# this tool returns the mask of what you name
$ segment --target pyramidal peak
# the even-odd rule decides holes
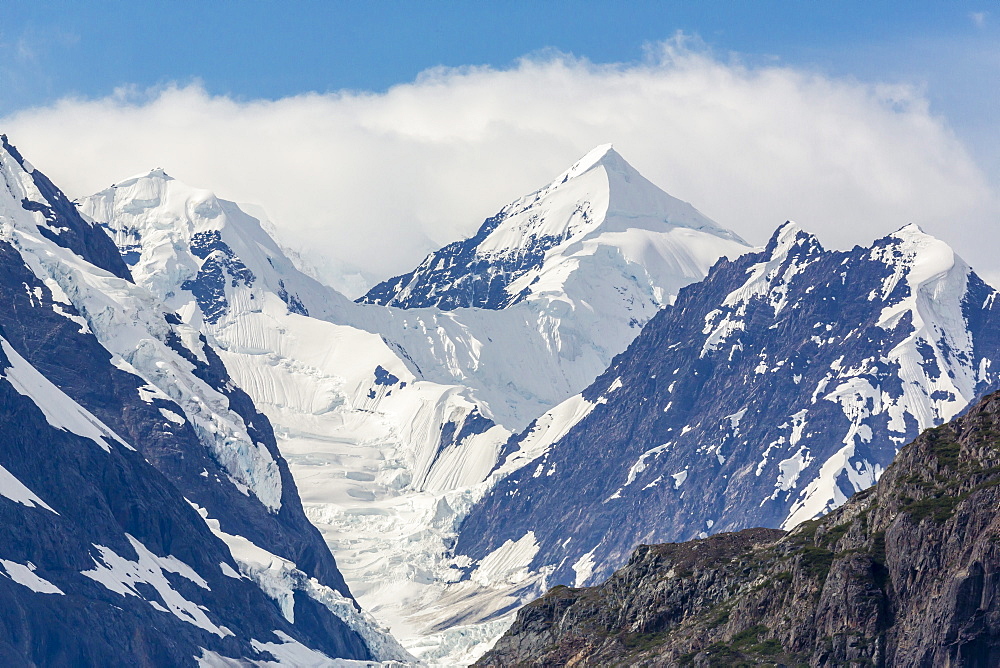
[[[548,186],[537,193],[545,195],[562,187],[576,187],[575,180],[589,176],[593,173],[599,173],[596,184],[592,183],[587,186],[591,192],[607,192],[608,204],[599,228],[609,231],[616,226],[627,228],[643,226],[661,230],[664,225],[694,229],[743,244],[747,243],[735,233],[721,226],[688,203],[671,195],[650,181],[608,143],[594,148]]]
[[[554,183],[561,183],[580,175],[600,165],[608,166],[616,164],[623,165],[630,167],[627,163],[615,149],[611,143],[599,145],[590,151],[568,169],[555,179]]]
[[[589,261],[581,264],[581,257],[604,257],[645,267],[644,271],[656,276],[651,291],[672,295],[682,285],[701,278],[720,255],[737,255],[749,248],[744,239],[717,224],[688,203],[673,197],[645,178],[608,143],[594,148],[549,184],[508,204],[482,224],[475,236],[448,245],[431,254],[411,273],[395,277],[376,286],[357,301],[410,308],[434,306],[448,310],[460,307],[505,308],[542,291],[562,291],[568,280],[562,269],[577,273],[585,264],[591,277],[606,272]],[[556,283],[545,285],[541,273],[549,274]]]
[[[659,233],[677,227],[696,230],[745,245],[745,241],[733,232],[720,226],[688,203],[672,196],[647,179],[609,144],[603,144],[593,149],[546,186],[512,202],[482,226],[476,236],[478,252],[497,254],[522,253],[527,245],[535,245],[540,238],[559,245],[566,245],[597,234],[643,229]]]

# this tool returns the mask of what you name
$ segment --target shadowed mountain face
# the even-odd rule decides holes
[[[276,446],[269,422],[233,382],[205,339],[133,282],[113,242],[102,230],[83,218],[56,188],[4,140],[0,158],[0,282],[5,298],[0,308],[0,468],[0,509],[6,529],[0,540],[0,597],[5,611],[0,652],[4,665],[55,664],[88,665],[192,665],[201,654],[262,660],[293,650],[315,657],[373,658],[361,617],[327,546],[303,513],[294,483]]]
[[[945,422],[995,385],[1000,339],[995,293],[942,243],[909,226],[867,247],[845,252],[825,251],[815,238],[788,224],[779,229],[764,250],[717,264],[704,282],[685,288],[587,390],[545,415],[507,445],[500,471],[508,473],[471,512],[462,526],[457,551],[482,563],[516,551],[519,564],[557,584],[581,585],[600,581],[623,564],[637,544],[686,539],[753,526],[789,527],[840,506],[850,495],[875,483],[901,446],[921,430]]]
[[[3,443],[0,472],[0,520],[5,528],[0,543],[0,598],[4,612],[0,617],[0,663],[6,666],[51,665],[194,665],[205,649],[223,656],[265,659],[271,656],[252,642],[286,645],[285,637],[334,655],[362,658],[370,655],[362,639],[334,616],[303,607],[299,626],[285,619],[277,605],[250,579],[239,576],[239,564],[173,484],[114,432],[44,378],[5,340],[0,338],[0,435]],[[102,362],[70,357],[66,362],[94,373]],[[152,428],[167,428],[161,419]]]
[[[1000,393],[991,395],[952,423],[928,430],[903,449],[873,489],[860,493],[821,520],[807,521],[787,535],[778,530],[750,529],[686,543],[640,546],[626,565],[598,587],[579,589],[557,587],[520,611],[512,628],[477,666],[607,665],[692,666],[754,665],[995,666],[1000,662],[1000,600],[997,595],[1000,548]]]

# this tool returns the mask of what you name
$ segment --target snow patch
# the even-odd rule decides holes
[[[183,621],[222,637],[233,634],[223,627],[216,626],[209,618],[204,608],[186,599],[174,589],[164,573],[171,572],[183,577],[207,591],[210,587],[191,567],[172,556],[160,557],[151,552],[139,541],[130,535],[125,534],[138,556],[135,562],[120,556],[110,548],[99,545],[94,546],[100,553],[100,561],[94,557],[95,568],[81,574],[101,584],[106,588],[123,596],[135,596],[147,601],[154,608],[163,611],[158,601],[145,598],[134,586],[139,583],[149,584],[157,593],[170,612]]]
[[[169,421],[179,425],[183,425],[186,421],[184,417],[174,412],[164,408],[160,408],[159,410],[162,415]]]
[[[528,567],[540,548],[533,531],[529,531],[517,541],[508,540],[498,548],[483,558],[471,576],[472,581],[485,586],[501,583],[516,584],[525,580],[529,577]]]
[[[259,651],[266,651],[276,658],[278,662],[261,662],[262,666],[269,666],[295,668],[331,668],[337,665],[331,658],[319,651],[307,647],[282,631],[277,630],[273,632],[282,642],[277,643],[273,642],[267,643],[256,640],[251,641],[252,647]],[[344,661],[338,663],[344,666]],[[362,665],[366,665],[358,661]]]
[[[58,515],[56,511],[43,501],[32,491],[13,475],[0,465],[0,495],[13,501],[29,507],[40,507],[50,511]]]
[[[672,445],[672,441],[652,448],[644,452],[630,468],[624,487],[631,485],[639,474],[643,472],[648,466],[647,461],[649,458],[657,456],[668,449]]]
[[[0,559],[0,564],[6,572],[8,577],[15,582],[30,589],[36,593],[64,595],[64,592],[50,582],[42,578],[35,573],[37,567],[32,563],[22,564],[12,561]]]
[[[576,587],[582,587],[591,576],[595,565],[594,553],[598,546],[595,546],[594,548],[580,557],[572,566],[573,569],[576,574],[574,585]]]

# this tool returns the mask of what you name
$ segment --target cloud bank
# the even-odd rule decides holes
[[[232,200],[261,204],[277,227],[282,243],[301,251],[330,283],[356,294],[366,284],[410,269],[428,250],[471,233],[509,200],[543,185],[595,145],[609,142],[650,180],[755,243],[763,243],[776,226],[788,218],[817,233],[827,247],[850,247],[914,221],[949,242],[993,283],[1000,275],[1000,261],[990,249],[1000,247],[997,193],[943,119],[934,116],[920,90],[900,85],[872,85],[779,66],[749,66],[716,57],[679,39],[651,48],[645,62],[604,66],[558,53],[524,58],[509,69],[475,68],[435,69],[382,93],[344,91],[271,100],[240,100],[208,93],[198,82],[145,91],[123,89],[104,99],[65,99],[50,107],[22,111],[0,121],[0,126],[33,162],[75,197],[92,193],[131,175],[161,166],[174,177]]]

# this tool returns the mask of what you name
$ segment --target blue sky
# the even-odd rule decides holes
[[[736,51],[748,58],[778,58],[785,62],[863,78],[894,76],[932,80],[942,100],[949,97],[943,74],[978,66],[995,73],[1000,6],[995,1],[963,2],[732,1],[676,2],[627,1],[465,2],[438,0],[431,2],[261,2],[103,2],[7,0],[0,11],[0,33],[5,71],[0,113],[47,102],[68,94],[101,96],[124,84],[147,86],[199,77],[211,92],[240,96],[276,98],[308,90],[327,91],[342,89],[380,90],[412,79],[423,70],[438,65],[506,65],[523,55],[550,47],[601,63],[641,60],[646,44],[666,39],[678,31],[698,36],[719,52]]]
[[[486,2],[439,0],[428,2],[247,1],[97,2],[34,0],[6,0],[0,10],[0,116],[68,96],[101,97],[124,85],[144,87],[199,80],[209,92],[247,99],[274,99],[309,91],[328,92],[344,89],[378,91],[413,80],[421,71],[437,66],[489,65],[503,68],[525,55],[553,49],[601,63],[642,61],[646,47],[680,32],[700,38],[718,54],[734,53],[747,62],[777,62],[866,81],[899,80],[923,86],[935,112],[945,115],[988,170],[1000,176],[1000,93],[1000,4],[996,0],[883,2],[781,0],[676,2],[640,0],[605,2],[563,0]]]
[[[707,1],[703,2],[513,2],[233,2],[88,2],[7,0],[0,4],[0,128],[72,195],[87,194],[127,175],[156,165],[231,198],[260,203],[290,235],[290,243],[325,235],[330,251],[364,259],[367,282],[407,268],[422,252],[473,229],[506,201],[544,183],[596,144],[611,141],[649,178],[757,243],[783,218],[796,218],[838,247],[865,241],[911,219],[930,226],[980,266],[990,260],[974,241],[994,227],[1000,166],[1000,2]],[[353,231],[358,217],[399,237],[398,253],[376,248]],[[342,198],[335,210],[317,195],[309,207],[294,183],[309,180],[306,169],[326,175],[310,188]],[[262,154],[271,167],[267,180],[241,169]],[[270,136],[251,157],[246,146]],[[697,95],[712,95],[703,115]],[[986,269],[1000,281],[1000,260]],[[402,168],[420,163],[421,175]]]

